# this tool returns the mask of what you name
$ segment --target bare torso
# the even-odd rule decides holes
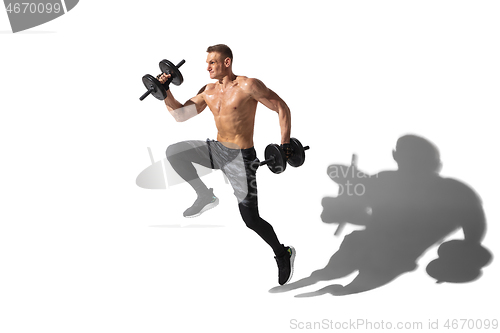
[[[225,87],[219,82],[208,84],[202,94],[204,101],[213,113],[218,133],[216,139],[231,148],[235,148],[244,149],[253,147],[253,139],[255,115],[258,101],[251,96],[248,86],[248,77],[238,76],[230,84]]]
[[[213,114],[218,132],[217,140],[229,148],[240,149],[245,149],[253,147],[254,124],[257,104],[261,103],[269,109],[278,113],[281,135],[281,143],[290,143],[291,119],[290,110],[284,101],[273,91],[269,89],[258,79],[234,75],[230,69],[221,70],[220,62],[213,60],[213,54],[209,52],[209,65],[210,77],[219,81],[208,84],[199,91],[197,95],[182,105],[169,93],[164,101],[172,116],[179,122],[185,121],[199,114],[208,106]],[[159,82],[164,83],[171,77],[163,72]]]

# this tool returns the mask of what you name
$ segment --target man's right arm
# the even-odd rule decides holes
[[[195,116],[203,111],[207,105],[203,97],[203,93],[206,86],[199,91],[197,95],[186,102],[187,103],[182,104],[175,99],[170,90],[168,92],[167,96],[164,100],[166,107],[177,122],[183,122]],[[162,75],[159,82],[166,81],[167,78],[168,80],[168,76]]]

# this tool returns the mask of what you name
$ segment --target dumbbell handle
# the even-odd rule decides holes
[[[175,66],[178,68],[180,68],[185,62],[184,58],[183,60],[182,60]]]
[[[260,166],[262,166],[274,161],[275,160],[273,156],[259,163]]]
[[[176,68],[180,68],[185,62],[184,58],[183,60],[182,60],[176,65],[175,66]]]
[[[153,92],[154,90],[155,89],[151,88],[149,90],[140,97],[140,101],[144,100],[147,96]]]

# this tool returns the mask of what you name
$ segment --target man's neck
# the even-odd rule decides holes
[[[219,80],[219,84],[222,85],[223,88],[225,88],[231,85],[236,78],[237,76],[233,73],[231,72],[225,76],[221,79]]]

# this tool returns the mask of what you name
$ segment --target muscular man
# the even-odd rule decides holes
[[[236,195],[240,212],[245,224],[259,235],[273,249],[279,270],[279,284],[283,285],[291,279],[295,254],[295,248],[280,243],[271,225],[260,217],[258,210],[256,176],[256,154],[253,141],[255,115],[258,102],[278,113],[281,132],[281,142],[288,158],[291,154],[290,143],[291,115],[287,105],[276,93],[269,89],[260,80],[235,75],[232,70],[233,54],[228,46],[220,44],[208,48],[207,67],[211,78],[218,82],[208,84],[200,90],[198,94],[183,104],[177,101],[170,92],[164,101],[169,111],[177,121],[185,121],[202,112],[207,106],[212,111],[218,132],[216,141],[186,141],[169,146],[166,153],[169,161],[178,174],[193,187],[197,194],[197,198],[193,205],[184,212],[184,217],[195,217],[218,204],[218,199],[213,193],[213,189],[208,189],[199,177],[193,165],[195,163],[214,169],[221,169],[229,179]],[[162,74],[158,79],[163,83],[169,79],[170,75]]]

